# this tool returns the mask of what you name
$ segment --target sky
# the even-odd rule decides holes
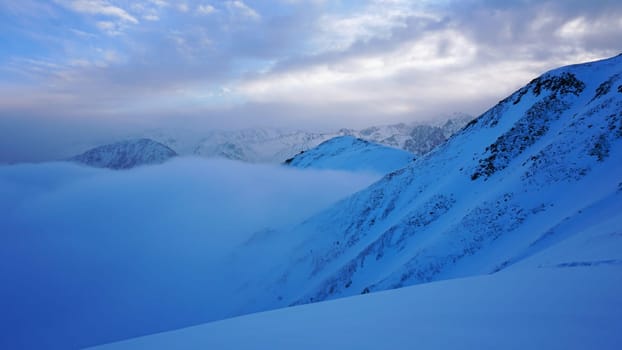
[[[210,128],[281,127],[303,129],[353,128],[406,121],[429,120],[457,112],[478,115],[544,71],[558,66],[609,57],[622,52],[622,2],[602,0],[531,0],[511,1],[489,0],[354,0],[201,0],[191,1],[145,0],[135,1],[117,0],[0,0],[0,128],[7,136],[0,146],[14,149],[35,141],[43,145],[48,141],[128,129],[180,126]]]

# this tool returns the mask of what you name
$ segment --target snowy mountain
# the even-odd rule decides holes
[[[312,148],[336,135],[329,133],[324,133],[300,131],[287,131],[276,129],[247,129],[234,131],[210,131],[192,150],[192,154],[208,157],[218,157],[251,162],[280,163],[298,153]]]
[[[171,158],[177,156],[177,153],[167,146],[153,140],[143,138],[140,139],[124,141],[97,147],[69,159],[69,160],[94,167],[116,169],[127,169],[142,165],[162,163]]]
[[[405,168],[386,175],[382,180],[291,229],[265,236],[262,249],[269,251],[272,246],[285,247],[289,257],[265,268],[264,274],[247,288],[271,291],[248,302],[245,312],[306,303],[413,285],[438,280],[491,273],[502,270],[530,256],[539,250],[560,243],[568,237],[568,230],[558,230],[566,221],[578,219],[585,210],[602,201],[620,201],[619,193],[622,183],[622,55],[606,60],[556,69],[541,76],[500,102],[442,145]],[[601,259],[617,261],[619,253],[611,251]]]
[[[316,147],[301,153],[285,161],[285,164],[293,167],[304,168],[328,169],[354,171],[370,171],[385,174],[405,166],[414,160],[414,155],[408,152],[402,150],[373,143],[350,136],[339,136],[324,142]]]
[[[359,138],[389,146],[403,149],[416,155],[422,155],[427,153],[437,146],[441,144],[452,135],[463,127],[474,118],[468,114],[455,113],[448,117],[442,119],[442,122],[419,123],[407,124],[402,123],[390,125],[370,127],[359,131],[349,130],[342,131],[345,133]]]
[[[434,123],[430,124],[433,126],[440,127],[445,137],[448,138],[457,132],[474,119],[474,117],[468,114],[462,113],[453,113],[435,124]]]
[[[254,314],[95,347],[100,350],[145,349],[195,349],[218,348],[251,349],[263,348],[278,349],[409,349],[417,348],[436,349],[459,349],[494,348],[515,349],[618,349],[622,340],[620,310],[622,306],[622,273],[622,240],[620,236],[622,202],[620,193],[615,200],[593,208],[589,215],[582,215],[581,220],[590,219],[580,224],[568,222],[560,233],[574,236],[568,242],[543,251],[500,273],[431,283],[393,290]],[[574,232],[565,229],[574,225]],[[612,213],[617,220],[610,220]]]
[[[360,130],[348,129],[342,129],[334,131],[318,132],[295,130],[297,131],[262,128],[222,131],[214,130],[206,131],[199,136],[191,137],[184,133],[174,134],[170,131],[155,131],[143,134],[176,150],[180,155],[197,155],[207,157],[214,157],[253,162],[281,163],[299,153],[317,146],[323,142],[338,136],[350,136],[396,148],[400,148],[416,155],[424,154],[443,142],[451,135],[471,121],[474,117],[464,114],[454,114],[443,118],[441,122],[415,123],[408,124],[404,123],[372,127]]]
[[[112,172],[62,163],[0,167],[0,206],[2,231],[0,280],[9,281],[0,291],[4,332],[0,338],[1,348],[80,348],[286,306],[291,308],[237,318],[114,345],[119,347],[232,348],[299,348],[310,347],[411,348],[418,344],[440,347],[483,347],[526,348],[615,348],[619,343],[622,245],[622,55],[607,60],[555,69],[535,79],[470,123],[437,148],[367,186],[376,176],[355,184],[359,172],[321,171],[190,157],[126,172]]]

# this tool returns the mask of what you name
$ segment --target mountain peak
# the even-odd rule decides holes
[[[309,150],[301,152],[297,155],[285,161],[285,164],[293,167],[342,170],[364,170],[378,172],[384,174],[403,167],[410,163],[415,157],[413,154],[402,150],[378,144],[348,135],[332,138]]]
[[[147,138],[138,138],[140,139],[126,140],[106,145],[98,146],[68,160],[95,167],[115,169],[129,169],[137,166],[151,164],[158,164],[178,155],[175,151],[163,144]]]

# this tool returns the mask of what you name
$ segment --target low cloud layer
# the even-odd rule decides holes
[[[232,310],[226,308],[229,288],[245,277],[233,273],[226,261],[233,248],[247,241],[255,232],[294,224],[377,179],[377,175],[324,171],[300,170],[275,166],[251,165],[226,161],[181,158],[161,165],[116,172],[82,167],[67,163],[6,166],[0,167],[0,274],[3,286],[0,290],[0,325],[9,338],[0,337],[1,348],[20,348],[17,339],[27,348],[75,348],[194,324],[222,317]],[[261,261],[248,261],[249,268]]]
[[[376,124],[427,119],[455,111],[477,115],[543,71],[562,65],[609,57],[622,51],[618,38],[622,37],[622,3],[611,1],[539,1],[527,0],[409,1],[405,0],[329,1],[190,1],[58,0],[50,2],[1,0],[3,47],[0,51],[0,119],[24,118],[36,129],[40,120],[88,121],[105,123],[112,118],[119,124],[163,125],[169,123],[193,123],[204,127],[233,128],[253,126],[322,127],[361,127]],[[15,124],[6,122],[5,130],[13,130]]]

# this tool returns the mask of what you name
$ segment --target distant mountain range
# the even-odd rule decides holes
[[[323,142],[338,136],[350,136],[396,148],[400,148],[418,156],[426,153],[438,145],[442,143],[454,133],[473,119],[471,115],[456,113],[438,122],[408,124],[404,123],[371,127],[360,130],[350,129],[342,129],[332,132],[315,132],[298,130],[294,131],[264,128],[223,131],[213,130],[205,132],[202,136],[194,139],[181,135],[176,135],[169,131],[155,131],[146,133],[143,135],[162,143],[173,149],[181,155],[196,155],[208,157],[217,157],[250,162],[257,162],[280,163],[303,151],[309,150]]]
[[[468,115],[455,113],[443,121],[425,124],[418,123],[408,124],[404,123],[371,127],[361,130],[343,129],[333,132],[288,131],[264,128],[229,131],[208,130],[198,139],[185,135],[175,135],[169,131],[157,131],[149,132],[138,138],[129,138],[125,140],[95,147],[69,159],[73,161],[96,167],[116,169],[126,169],[141,165],[161,163],[170,158],[179,155],[190,155],[211,158],[220,158],[257,163],[281,163],[302,152],[310,150],[328,140],[339,137],[346,136],[404,150],[410,153],[406,158],[423,155],[442,143],[474,118]],[[380,167],[370,165],[367,170],[394,170],[386,168],[386,163]]]
[[[95,147],[77,156],[72,157],[71,160],[93,166],[117,169],[125,169],[146,164],[156,164],[176,155],[189,155],[213,158],[222,158],[257,163],[281,163],[304,151],[309,150],[328,140],[343,136],[348,136],[395,148],[404,150],[416,156],[425,154],[443,142],[474,118],[469,115],[456,113],[438,122],[408,124],[404,123],[371,127],[360,130],[350,129],[343,129],[333,132],[290,131],[264,128],[227,131],[211,130],[201,133],[200,137],[190,137],[184,134],[176,134],[170,131],[155,131],[143,133],[143,136],[136,138],[129,137],[123,141]]]

